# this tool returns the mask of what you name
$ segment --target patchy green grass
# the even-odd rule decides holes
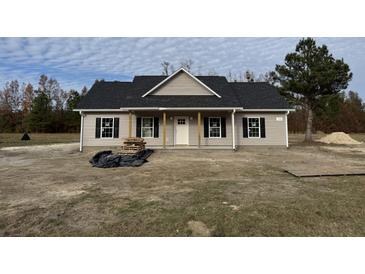
[[[46,150],[0,151],[0,235],[7,236],[194,236],[194,228],[188,225],[192,221],[202,223],[207,227],[211,236],[365,236],[365,176],[297,178],[283,171],[283,167],[288,163],[304,167],[312,162],[319,163],[339,162],[344,165],[364,166],[365,154],[352,155],[323,150],[318,146],[304,146],[298,145],[288,148],[244,148],[236,152],[216,150],[212,151],[185,150],[177,151],[157,151],[149,158],[149,162],[140,167],[101,169],[91,167],[87,160],[96,152],[78,153],[76,145],[74,151],[55,149]]]
[[[190,236],[191,232],[186,225],[191,220],[199,220],[209,227],[212,236],[365,236],[365,231],[364,193],[364,185],[360,178],[333,179],[326,183],[298,181],[298,192],[296,197],[278,197],[274,195],[259,195],[252,197],[246,196],[239,192],[241,187],[233,183],[222,183],[206,182],[206,186],[201,185],[183,199],[177,195],[169,201],[151,203],[143,200],[134,201],[119,209],[117,213],[117,220],[112,224],[105,227],[101,235],[140,236]],[[227,197],[227,190],[231,193],[234,188],[238,194]],[[231,205],[237,205],[238,209],[234,210]],[[258,181],[258,188],[262,187]]]
[[[29,134],[31,140],[27,141],[20,141],[24,133],[0,133],[0,147],[22,146],[35,145],[40,145],[51,144],[62,143],[79,142],[79,133],[33,133]]]

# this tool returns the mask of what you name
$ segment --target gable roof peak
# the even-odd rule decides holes
[[[202,86],[204,87],[213,94],[219,98],[221,98],[221,96],[201,81],[187,70],[184,68],[182,67],[180,68],[170,75],[168,76],[163,80],[147,92],[142,95],[142,97],[145,97],[150,94],[165,83],[167,82],[179,73],[181,72],[185,73]]]

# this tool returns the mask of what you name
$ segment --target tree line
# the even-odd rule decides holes
[[[253,71],[249,70],[233,73],[230,70],[226,75],[227,80],[231,82],[266,82],[277,87],[282,95],[284,96],[295,110],[288,115],[288,126],[289,132],[298,133],[306,133],[305,140],[310,142],[312,139],[312,132],[321,131],[327,133],[338,131],[342,131],[348,133],[354,133],[365,132],[365,104],[357,92],[353,91],[345,92],[349,82],[352,78],[352,74],[348,65],[341,59],[335,59],[329,51],[326,45],[317,46],[315,40],[311,38],[306,38],[300,40],[296,47],[295,52],[286,54],[284,65],[276,65],[275,70],[261,74],[257,77]],[[200,75],[200,70],[193,67],[194,62],[189,59],[180,62],[180,66],[197,75]],[[168,60],[161,63],[163,75],[169,75],[174,71],[174,67]],[[217,75],[213,69],[207,75]]]
[[[34,88],[31,83],[25,83],[19,84],[18,80],[13,80],[6,83],[4,87],[0,91],[0,126],[1,132],[45,132],[49,133],[68,132],[78,132],[80,125],[80,117],[78,113],[71,111],[75,108],[81,97],[87,93],[87,88],[85,87],[81,90],[81,94],[76,90],[72,89],[65,91],[60,85],[56,79],[49,77],[45,75],[41,75],[38,83],[38,87]]]
[[[252,71],[248,70],[238,73],[233,73],[229,71],[226,75],[227,80],[233,82],[251,82],[264,81],[277,87],[282,95],[286,98],[295,110],[288,115],[288,127],[290,132],[305,132],[305,141],[312,141],[312,132],[319,130],[325,132],[342,131],[348,133],[365,132],[365,105],[357,92],[353,91],[345,92],[353,76],[348,65],[341,59],[335,59],[329,51],[326,45],[317,46],[315,40],[311,38],[300,39],[294,52],[287,54],[282,65],[276,65],[275,70],[256,76]],[[83,88],[80,93],[72,89],[66,92],[56,80],[41,74],[38,85],[35,89],[30,83],[20,85],[17,80],[9,81],[0,92],[0,126],[1,132],[78,132],[80,125],[79,114],[73,111],[81,97],[87,93],[87,87]],[[195,66],[191,58],[180,62],[179,66],[184,68],[196,75],[201,75],[201,69]],[[169,75],[176,70],[171,62],[163,61],[161,75]],[[204,75],[217,75],[214,69]]]
[[[236,72],[228,71],[225,76],[229,82],[267,82],[273,85],[274,81],[274,73],[272,72],[260,73],[257,77],[254,72],[248,69],[242,71]],[[203,75],[214,76],[218,76],[218,74],[214,69],[210,69],[203,74],[200,67],[196,68],[194,66],[194,61],[190,59],[187,59],[180,61],[179,66],[197,76]],[[162,61],[161,64],[162,69],[160,74],[167,76],[172,74],[175,70],[175,66],[171,62],[167,61]]]
[[[325,133],[336,132],[340,131],[348,133],[365,133],[365,104],[359,95],[353,91],[349,91],[348,93],[342,92],[336,95],[326,99],[326,102],[322,102],[314,111],[313,124],[313,131],[321,131]],[[289,113],[288,120],[289,131],[295,133],[302,133],[306,131],[306,123],[308,115],[308,111],[303,107],[296,107],[295,112]]]

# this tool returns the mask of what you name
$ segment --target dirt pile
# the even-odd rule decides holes
[[[359,142],[350,137],[351,136],[343,132],[334,132],[332,133],[327,135],[318,140],[320,142],[328,144],[334,144],[353,145],[357,145],[362,143],[360,142]]]

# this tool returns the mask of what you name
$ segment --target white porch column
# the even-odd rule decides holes
[[[231,116],[231,121],[232,119],[231,123],[232,129],[232,145],[234,151],[236,148],[236,143],[235,128],[235,109],[233,109]]]
[[[83,140],[84,124],[84,113],[83,115],[82,111],[80,111],[81,120],[80,129],[80,152],[84,151],[83,150]]]
[[[286,145],[287,149],[289,147],[288,136],[288,124],[287,117],[289,113],[289,112],[288,110],[285,116],[285,127],[286,133],[285,131],[286,137]]]

